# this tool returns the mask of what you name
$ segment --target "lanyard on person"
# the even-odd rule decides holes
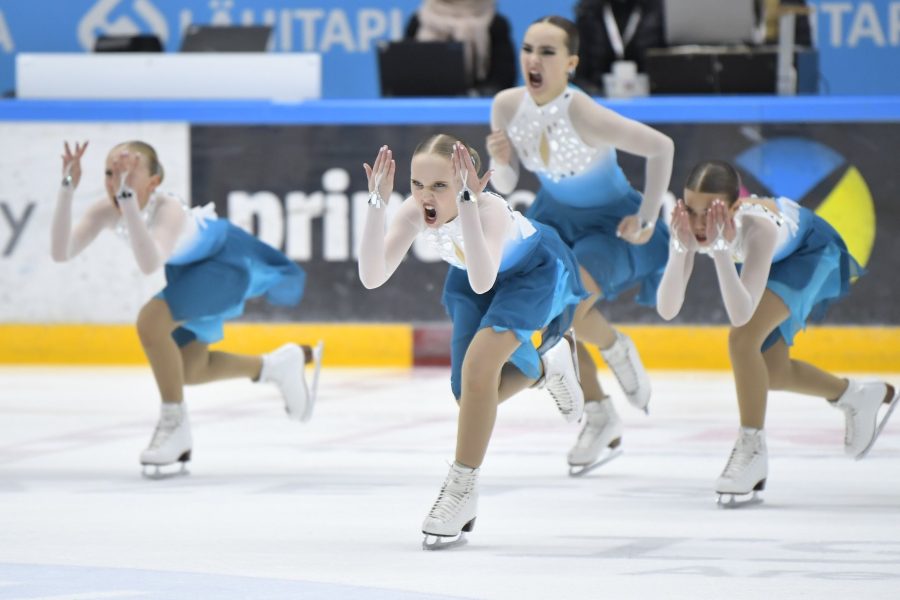
[[[642,12],[639,6],[634,7],[627,21],[624,34],[620,31],[610,4],[606,3],[603,7],[604,22],[611,45],[618,59],[623,60],[625,56],[625,48],[633,38],[636,33],[637,28],[642,16]]]

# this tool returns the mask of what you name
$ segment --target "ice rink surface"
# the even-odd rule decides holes
[[[729,373],[651,373],[654,391],[649,418],[628,406],[608,374],[602,378],[626,424],[621,457],[581,479],[569,478],[565,457],[581,425],[565,424],[546,393],[529,390],[503,405],[482,475],[478,520],[466,546],[439,552],[422,551],[420,524],[437,495],[453,453],[457,413],[444,368],[404,371],[324,370],[314,419],[304,426],[287,420],[275,388],[241,381],[217,383],[187,390],[195,449],[188,476],[156,481],[141,478],[138,455],[150,438],[159,411],[155,388],[148,368],[0,367],[0,598],[37,600],[148,599],[427,599],[450,598],[577,599],[653,599],[900,598],[900,417],[894,418],[867,459],[856,463],[842,455],[843,415],[821,400],[780,393],[771,395],[767,425],[770,469],[763,505],[735,510],[717,509],[712,487],[728,456],[737,432],[737,410]]]

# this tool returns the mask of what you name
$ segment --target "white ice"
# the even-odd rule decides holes
[[[842,455],[843,415],[823,401],[779,392],[770,397],[768,423],[770,472],[762,506],[735,510],[717,509],[711,485],[725,463],[737,430],[737,410],[728,373],[651,373],[654,389],[649,418],[627,406],[611,378],[602,378],[626,423],[622,457],[581,479],[568,478],[565,456],[580,426],[564,424],[548,395],[531,390],[503,405],[482,475],[478,520],[466,546],[442,552],[422,551],[420,524],[438,492],[454,449],[457,412],[444,368],[404,371],[324,370],[314,420],[304,425],[287,420],[274,388],[238,381],[188,388],[188,405],[195,440],[189,476],[157,481],[141,478],[137,455],[149,440],[159,411],[152,378],[147,368],[0,367],[0,598],[84,600],[106,598],[173,599],[411,599],[415,598],[618,599],[899,598],[900,591],[900,416],[890,423],[867,459],[856,462]]]

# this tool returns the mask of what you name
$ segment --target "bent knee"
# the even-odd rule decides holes
[[[500,369],[487,365],[472,364],[463,369],[461,381],[461,391],[462,395],[467,396],[484,397],[490,394],[496,394],[499,386],[500,373]]]
[[[168,317],[167,312],[156,305],[151,303],[144,306],[139,313],[136,323],[137,332],[142,344],[146,345],[152,343],[157,343],[164,340],[171,335],[171,330],[167,326],[170,320]]]
[[[791,363],[784,364],[780,363],[776,364],[769,360],[766,363],[768,375],[768,388],[773,391],[786,390],[789,388],[789,384],[792,378],[792,368]]]
[[[732,352],[761,352],[762,345],[764,342],[767,334],[758,332],[749,327],[732,327],[729,331],[728,340],[729,350]]]

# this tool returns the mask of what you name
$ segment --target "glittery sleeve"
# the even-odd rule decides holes
[[[506,131],[525,92],[522,88],[514,88],[497,93],[492,104],[491,117],[491,131]],[[510,194],[518,183],[520,166],[516,151],[510,140],[510,164],[499,164],[492,155],[489,168],[494,169],[490,185],[501,194]]]

